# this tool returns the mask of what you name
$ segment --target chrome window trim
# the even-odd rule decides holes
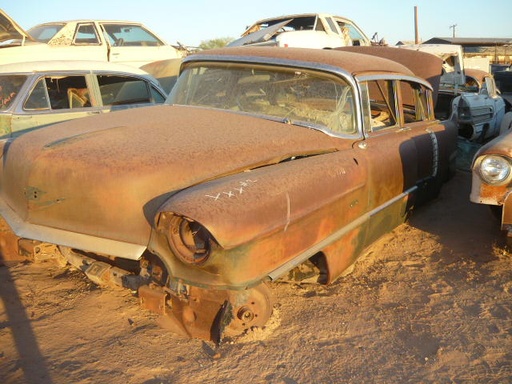
[[[347,138],[360,139],[364,138],[363,129],[363,124],[360,91],[358,83],[349,72],[338,67],[320,63],[307,62],[296,60],[289,60],[276,58],[266,57],[230,56],[232,55],[199,55],[195,56],[189,56],[183,60],[180,74],[187,63],[208,62],[228,62],[254,64],[286,67],[290,68],[305,69],[318,72],[325,72],[341,78],[353,89],[358,92],[354,92],[354,98],[356,133],[350,135],[337,133],[327,129],[317,129],[330,136],[347,139]]]

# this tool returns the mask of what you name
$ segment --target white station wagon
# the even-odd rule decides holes
[[[0,33],[0,64],[44,60],[90,60],[122,63],[137,67],[156,61],[179,58],[183,56],[179,50],[168,44],[145,26],[139,23],[126,21],[114,21],[80,20],[44,23],[31,28],[28,32],[24,30],[13,20],[0,9],[0,29],[6,33]]]
[[[104,62],[84,61],[46,61],[0,65],[0,139],[18,135],[30,129],[40,128],[57,122],[129,108],[149,106],[164,103],[167,93],[162,89],[157,80],[142,70],[125,65]]]

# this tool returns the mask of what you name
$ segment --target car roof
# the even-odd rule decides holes
[[[256,21],[253,25],[262,23],[268,21],[273,20],[288,19],[304,17],[333,17],[344,20],[351,21],[351,20],[345,17],[341,16],[333,15],[325,13],[305,13],[301,14],[292,14],[266,18]]]
[[[38,24],[32,27],[31,29],[37,27],[47,25],[59,24],[78,23],[109,23],[116,24],[114,23],[125,24],[129,24],[141,26],[145,24],[139,22],[124,20],[109,20],[87,19],[73,19],[71,20],[66,20],[46,22]]]
[[[145,76],[150,76],[148,73],[138,68],[122,64],[99,61],[85,60],[49,60],[47,61],[41,61],[17,63],[12,63],[0,65],[0,73],[30,73],[56,71],[108,71],[121,72]]]
[[[259,47],[246,46],[242,47],[233,47],[200,51],[189,56],[183,61],[201,60],[201,56],[215,56],[220,60],[223,56],[232,60],[241,60],[255,58],[277,59],[306,62],[306,63],[328,65],[344,70],[354,75],[366,73],[381,73],[385,72],[417,77],[412,71],[405,66],[397,62],[380,57],[360,53],[322,49],[295,48],[273,47]]]
[[[472,77],[480,83],[483,83],[487,77],[493,77],[493,75],[486,71],[480,69],[472,68],[465,68],[464,70],[466,75]]]

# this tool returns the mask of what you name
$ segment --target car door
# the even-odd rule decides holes
[[[176,58],[177,56],[173,47],[167,45],[154,34],[142,26],[134,24],[108,23],[102,23],[101,26],[110,46],[109,49],[108,60],[112,62],[124,63],[138,67],[151,62],[167,59]]]
[[[93,22],[81,22],[77,24],[72,43],[73,51],[73,60],[87,60],[108,61],[108,46],[98,26]]]
[[[429,107],[431,104],[429,100],[430,91],[424,85],[411,81],[402,80],[398,83],[399,93],[399,103],[400,125],[413,142],[416,149],[417,163],[417,177],[416,184],[427,182],[431,179],[437,176],[439,165],[439,151],[438,138],[435,132],[437,123]]]
[[[485,84],[481,92],[485,96],[487,96],[486,100],[491,107],[493,113],[489,129],[492,132],[488,132],[489,136],[494,136],[499,134],[500,124],[506,111],[506,106],[505,102],[503,98],[500,94],[496,85],[494,78],[490,76],[485,78]]]
[[[13,136],[23,133],[30,129],[40,128],[54,123],[101,113],[101,111],[95,104],[92,94],[91,83],[88,75],[82,74],[61,74],[55,73],[50,75],[43,75],[37,76],[34,80],[33,85],[25,98],[21,99],[13,114],[11,126],[11,131]]]
[[[408,127],[402,126],[398,97],[399,93],[397,81],[393,79],[377,78],[368,78],[361,82],[361,87],[363,104],[365,140],[358,143],[356,152],[358,156],[364,156],[368,167],[368,211],[369,219],[365,244],[369,244],[401,223],[406,219],[407,213],[412,206],[412,201],[411,197],[417,189],[418,171],[418,155],[416,146],[411,137]]]

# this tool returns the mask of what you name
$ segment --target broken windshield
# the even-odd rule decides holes
[[[338,134],[351,134],[356,132],[354,110],[354,101],[352,88],[340,78],[319,72],[255,65],[212,64],[206,65],[195,64],[185,69],[174,88],[168,102],[174,104],[201,106],[267,116],[285,122],[326,129]]]

